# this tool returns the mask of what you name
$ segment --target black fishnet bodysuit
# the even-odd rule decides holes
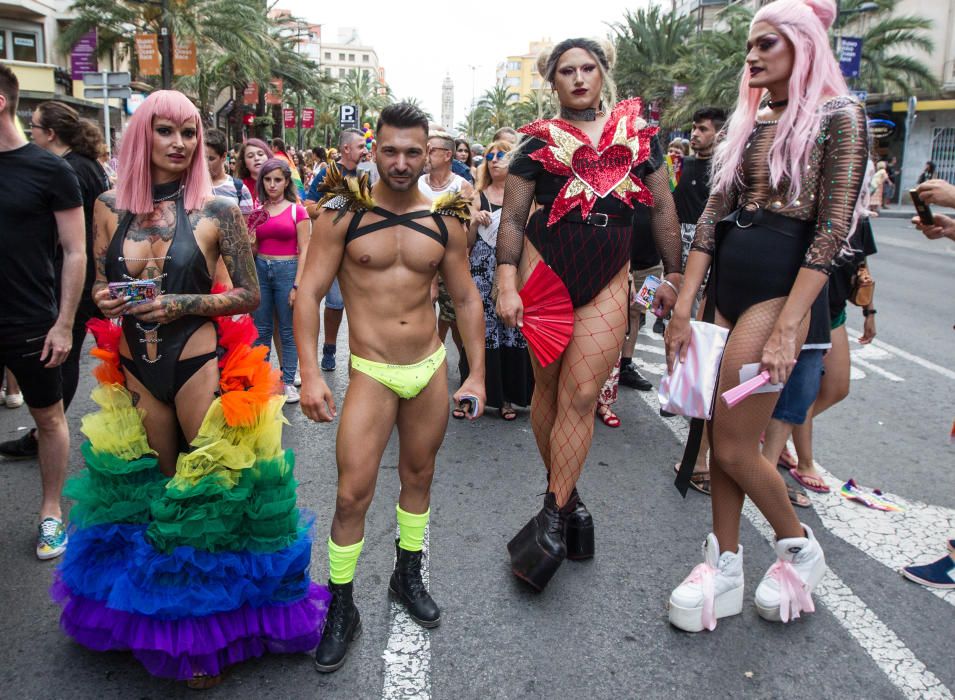
[[[566,503],[578,479],[590,447],[594,428],[594,408],[598,392],[617,361],[626,329],[629,306],[626,274],[630,256],[632,226],[628,218],[626,226],[599,228],[580,223],[560,222],[546,230],[547,210],[536,212],[528,227],[537,225],[539,234],[558,236],[567,249],[550,249],[544,259],[553,266],[558,259],[562,269],[555,269],[568,287],[574,302],[574,336],[561,358],[545,368],[534,359],[535,388],[531,408],[531,422],[537,444],[549,474],[549,487],[560,505]],[[497,263],[519,266],[525,277],[542,258],[539,246],[524,246],[525,223],[534,201],[548,209],[565,180],[534,166],[526,154],[535,150],[533,142],[517,156],[526,159],[525,169],[515,162],[507,179],[497,245]],[[665,170],[656,166],[660,158],[636,172],[655,198],[651,216],[652,231],[667,273],[680,271],[681,243],[679,225]],[[629,217],[631,210],[624,203],[609,196],[596,204],[594,211]],[[528,177],[514,174],[514,170],[532,175]]]
[[[698,225],[692,249],[713,256],[715,249],[715,225],[728,214],[739,207],[762,207],[792,218],[815,222],[815,236],[804,258],[803,267],[826,274],[846,238],[862,182],[868,155],[864,110],[854,99],[845,97],[831,100],[822,107],[820,131],[802,180],[800,198],[787,204],[787,181],[774,188],[770,185],[768,155],[776,129],[776,123],[756,123],[741,165],[742,185],[726,196],[713,192]],[[749,496],[772,526],[778,538],[803,536],[803,529],[788,499],[785,485],[775,466],[761,456],[758,439],[771,417],[779,394],[753,395],[731,409],[718,400],[707,428],[712,452],[711,481],[714,530],[722,551],[737,551],[740,517],[744,496]],[[733,328],[721,361],[718,395],[739,383],[739,368],[744,364],[758,362],[788,297],[780,297],[749,306],[733,325],[718,315],[717,324]],[[802,345],[808,330],[808,313],[796,334],[796,349]]]
[[[800,182],[800,197],[789,203],[787,195],[790,185],[785,179],[775,188],[770,185],[769,154],[776,132],[777,122],[756,122],[738,172],[743,185],[726,194],[713,191],[698,224],[691,249],[713,255],[715,248],[715,225],[736,208],[762,208],[791,218],[815,222],[815,236],[806,254],[803,266],[827,274],[835,257],[848,237],[849,228],[864,174],[868,151],[865,114],[858,102],[848,96],[828,100],[822,107],[819,134]]]

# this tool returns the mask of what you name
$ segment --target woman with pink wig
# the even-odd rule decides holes
[[[720,366],[717,396],[741,383],[745,366],[768,371],[773,385],[787,382],[800,349],[829,343],[825,288],[830,268],[852,229],[867,163],[866,123],[863,107],[850,95],[826,36],[837,12],[833,0],[776,0],[757,11],[750,29],[737,106],[714,156],[712,193],[698,226],[685,271],[685,279],[665,335],[668,367],[685,360],[690,340],[690,309],[708,269],[705,318],[731,330]],[[754,599],[758,613],[767,620],[784,622],[814,610],[811,593],[826,571],[825,557],[811,530],[800,523],[789,500],[783,478],[759,452],[760,435],[770,421],[779,393],[756,393],[732,408],[717,400],[706,427],[712,451],[711,476],[713,531],[703,543],[703,562],[673,591],[668,605],[671,624],[686,631],[714,630],[718,618],[741,613],[743,594],[742,548],[738,542],[743,499],[748,496],[774,528],[777,559],[757,586]],[[703,421],[694,421],[677,485],[684,491],[692,470]]]
[[[308,581],[310,538],[296,506],[291,454],[281,449],[282,404],[277,375],[264,358],[267,349],[249,347],[258,333],[247,314],[258,306],[260,294],[244,218],[233,198],[212,197],[199,110],[179,91],[158,91],[149,96],[130,121],[120,156],[117,188],[99,197],[94,210],[96,277],[92,297],[107,319],[89,323],[99,347],[93,353],[102,360],[92,398],[101,409],[83,418],[85,470],[69,484],[73,541],[57,574],[53,595],[63,606],[62,627],[79,642],[96,650],[130,650],[153,675],[186,681],[194,688],[214,686],[226,666],[269,651],[307,651],[318,644],[329,593]],[[213,271],[220,256],[234,285],[230,290],[212,294]]]

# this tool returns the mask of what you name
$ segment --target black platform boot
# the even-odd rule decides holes
[[[565,540],[568,560],[582,560],[593,558],[595,553],[594,522],[592,516],[583,503],[575,486],[565,509],[570,509],[567,516],[567,520]]]
[[[421,575],[422,551],[413,552],[399,548],[397,539],[395,543],[397,555],[395,568],[390,580],[389,589],[390,593],[404,605],[410,617],[417,623],[426,628],[433,628],[439,626],[441,615],[440,610],[424,585]]]
[[[359,612],[353,601],[353,582],[342,584],[335,584],[329,581],[329,587],[332,597],[325,621],[321,640],[315,653],[315,662],[317,670],[324,673],[333,672],[343,665],[351,642],[361,635],[361,624]]]
[[[513,573],[538,591],[542,591],[566,557],[567,551],[564,538],[568,510],[557,508],[554,493],[546,493],[543,508],[522,528],[508,544]]]

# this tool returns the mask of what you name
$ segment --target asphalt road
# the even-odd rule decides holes
[[[852,395],[817,422],[815,456],[837,488],[801,514],[823,545],[832,571],[816,596],[817,612],[785,626],[760,621],[749,600],[772,555],[764,522],[748,508],[742,525],[748,603],[742,615],[721,621],[716,632],[688,635],[668,626],[664,607],[669,593],[699,560],[699,548],[710,522],[708,499],[694,492],[684,501],[672,486],[672,465],[680,453],[684,420],[659,418],[655,395],[623,389],[616,408],[624,425],[615,430],[599,425],[580,488],[596,520],[598,557],[589,563],[565,563],[543,595],[530,594],[509,573],[505,543],[538,507],[544,479],[525,412],[512,424],[491,415],[473,424],[453,420],[438,458],[429,541],[430,588],[445,612],[441,628],[424,633],[388,603],[386,591],[393,560],[394,506],[398,491],[395,444],[386,451],[355,585],[365,630],[343,669],[327,677],[315,673],[309,656],[268,657],[238,666],[209,698],[536,698],[553,697],[951,698],[955,683],[955,658],[952,654],[955,591],[942,595],[903,580],[896,571],[901,564],[938,559],[955,530],[955,451],[948,438],[955,411],[955,243],[926,241],[899,219],[880,219],[875,226],[880,253],[870,261],[877,283],[878,343],[869,349],[854,345]],[[0,464],[0,637],[0,696],[11,698],[144,698],[195,697],[181,685],[151,678],[128,655],[91,653],[66,638],[57,627],[58,610],[46,594],[54,564],[37,562],[33,554],[38,488],[37,465],[29,461]],[[300,505],[318,513],[312,572],[319,581],[327,576],[325,542],[335,491],[334,427],[309,425],[296,407],[289,406],[286,444],[296,450]],[[846,501],[835,492],[848,477],[894,495],[905,511],[883,514]],[[89,363],[70,417],[73,434],[71,472],[81,468],[79,416],[91,409]],[[655,384],[662,367],[661,338],[644,334],[637,357]],[[26,409],[0,410],[0,440],[14,437],[30,422]],[[340,395],[346,387],[346,343],[341,343],[333,387]],[[849,329],[861,330],[861,312],[850,309]]]

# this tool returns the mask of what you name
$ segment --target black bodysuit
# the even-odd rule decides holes
[[[218,355],[215,351],[180,361],[180,356],[189,338],[211,319],[193,315],[185,316],[166,324],[142,322],[132,315],[126,315],[121,322],[132,358],[120,357],[120,365],[148,389],[153,396],[164,403],[172,404],[180,388],[199,369]],[[161,294],[210,294],[213,280],[209,273],[206,260],[196,241],[181,194],[176,203],[176,229],[162,266],[162,273],[158,281]],[[130,276],[123,253],[125,238],[135,216],[132,212],[125,212],[107,250],[106,275],[109,282],[131,281],[137,278]],[[156,360],[150,360],[147,352],[148,332],[156,330]]]

